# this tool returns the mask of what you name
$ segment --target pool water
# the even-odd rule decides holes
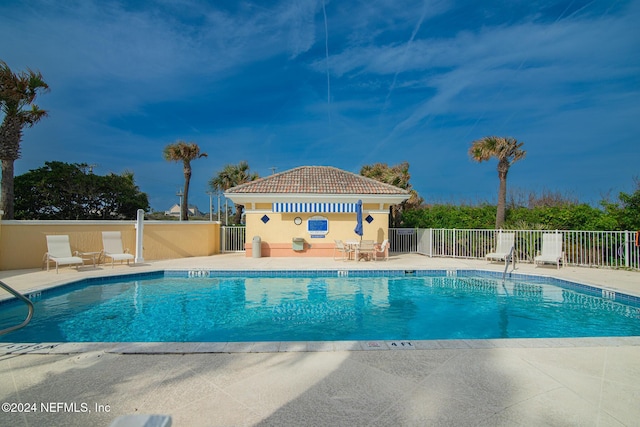
[[[549,284],[480,277],[314,277],[218,277],[212,272],[211,277],[157,277],[82,283],[44,293],[35,303],[35,314],[30,324],[23,329],[0,337],[3,342],[212,342],[467,339],[616,336],[640,336],[640,308]],[[21,322],[27,312],[22,303],[2,303],[0,327]]]

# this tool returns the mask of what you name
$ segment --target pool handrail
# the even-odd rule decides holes
[[[26,326],[30,321],[33,316],[34,310],[34,306],[32,302],[27,298],[19,292],[14,289],[5,283],[0,280],[0,286],[20,300],[26,303],[28,307],[28,313],[26,318],[21,324],[0,330],[0,336],[8,333],[22,328]]]
[[[504,282],[506,276],[509,264],[511,262],[513,263],[513,267],[512,272],[515,271],[516,267],[516,261],[514,257],[514,254],[515,246],[512,246],[509,252],[505,258],[505,267],[502,278]]]

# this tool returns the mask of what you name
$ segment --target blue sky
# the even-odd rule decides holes
[[[130,1],[0,0],[0,57],[15,71],[30,68],[41,71],[51,90],[37,100],[50,116],[23,133],[22,158],[15,163],[17,175],[54,160],[95,164],[95,173],[133,171],[140,189],[148,194],[153,210],[165,210],[179,199],[174,195],[183,183],[182,166],[162,160],[162,147],[179,139],[196,142],[210,157],[194,161],[190,202],[208,212],[208,182],[225,164],[245,161],[261,176],[303,165],[329,165],[357,173],[364,164],[409,162],[413,187],[429,202],[495,201],[498,184],[495,160],[477,165],[466,154],[472,141],[487,135],[510,136],[524,142],[528,157],[512,166],[509,176],[509,189],[520,191],[556,191],[596,204],[603,196],[634,191],[633,178],[640,175],[640,1],[404,1],[390,0],[208,1],[186,0]]]

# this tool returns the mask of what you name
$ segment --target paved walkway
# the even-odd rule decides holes
[[[0,353],[0,402],[14,403],[7,408],[22,412],[0,412],[0,425],[23,426],[108,426],[118,415],[155,413],[171,415],[174,426],[251,426],[470,425],[485,426],[540,425],[637,426],[640,414],[640,336],[631,338],[426,341],[408,348],[348,343],[325,343],[312,348],[302,343],[284,343],[275,348],[239,344],[225,349],[231,353],[209,353],[205,344],[186,347],[186,343],[146,344],[136,348],[127,345],[66,344],[55,347],[45,345],[15,352],[6,345]],[[428,258],[417,255],[394,256],[386,263],[332,261],[327,259],[248,259],[236,254],[155,262],[133,267],[62,269],[58,275],[37,270],[0,272],[0,279],[23,291],[35,290],[89,276],[174,268],[250,269],[445,269],[466,268],[502,271],[503,265],[477,261]],[[568,267],[561,269],[520,264],[518,272],[555,276],[640,296],[640,273]]]

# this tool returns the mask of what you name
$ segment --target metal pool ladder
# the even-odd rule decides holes
[[[509,263],[513,262],[513,267],[512,272],[516,269],[515,264],[516,266],[516,262],[514,258],[514,251],[515,247],[513,246],[512,246],[509,253],[505,258],[505,267],[502,278],[504,281],[505,279],[509,265]]]
[[[28,313],[26,318],[21,324],[0,330],[0,336],[8,333],[19,329],[27,325],[30,321],[33,315],[34,311],[34,306],[32,302],[27,298],[23,295],[5,283],[0,280],[0,287],[4,289],[8,292],[12,294],[17,298],[22,301],[26,303],[28,307]]]

